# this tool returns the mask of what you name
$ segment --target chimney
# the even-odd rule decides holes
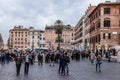
[[[105,3],[110,3],[112,1],[106,0]]]
[[[91,4],[88,5],[91,7]]]
[[[120,3],[120,0],[116,0],[117,3]]]

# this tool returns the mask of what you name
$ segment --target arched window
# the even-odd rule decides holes
[[[110,27],[111,22],[110,24],[110,18],[105,18],[104,21],[104,27]]]

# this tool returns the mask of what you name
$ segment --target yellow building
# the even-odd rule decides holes
[[[20,26],[16,27],[16,25],[13,29],[9,30],[9,41],[8,39],[9,44],[9,48],[13,49],[17,49],[24,50],[29,48],[30,49],[43,48],[44,46],[44,38],[45,40],[44,35],[44,31],[40,30],[36,30],[32,27],[28,28],[30,29],[24,28],[22,27],[24,26]]]
[[[16,27],[16,25],[13,29],[9,30],[9,41],[10,41],[9,45],[11,49],[20,49],[24,50],[28,48],[28,31],[30,31],[26,28],[23,28],[23,26],[20,26]]]

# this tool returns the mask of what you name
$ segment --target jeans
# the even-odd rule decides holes
[[[99,72],[101,71],[100,67],[101,69],[101,64],[96,63],[96,70],[97,72],[99,66]]]
[[[69,71],[68,63],[65,67],[65,73],[66,71],[68,75]]]
[[[21,64],[17,65],[16,66],[16,72],[18,76],[20,73]]]
[[[24,73],[27,74],[28,74],[29,68],[29,62],[25,62]]]

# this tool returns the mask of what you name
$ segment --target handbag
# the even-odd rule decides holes
[[[98,60],[98,64],[102,64],[102,61],[100,60]]]

